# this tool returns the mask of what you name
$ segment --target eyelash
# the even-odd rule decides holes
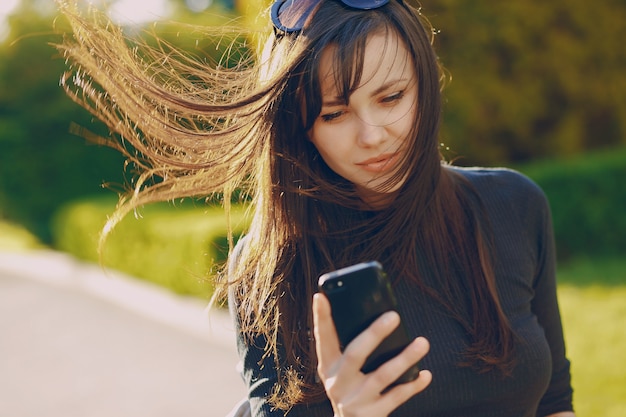
[[[404,96],[405,92],[404,91],[400,91],[389,96],[384,97],[381,101],[382,104],[387,105],[392,105],[401,100]],[[320,116],[324,122],[331,122],[340,117],[345,113],[343,110],[332,112],[333,113],[325,114]]]
[[[337,111],[332,113],[323,115],[321,117],[324,122],[330,122],[338,118],[345,113],[342,111]]]
[[[386,104],[393,103],[400,100],[404,97],[404,91],[400,91],[398,92],[393,94],[382,99],[382,102]]]

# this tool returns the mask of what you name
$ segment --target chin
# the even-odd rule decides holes
[[[390,188],[382,190],[380,188],[362,187],[358,187],[357,190],[364,203],[371,208],[378,209],[384,208],[390,205],[391,203],[396,197],[403,183],[400,183]]]

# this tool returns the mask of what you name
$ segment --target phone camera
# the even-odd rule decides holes
[[[327,282],[325,286],[328,291],[333,291],[339,289],[340,289],[343,287],[344,283],[342,280],[339,280],[335,281]]]

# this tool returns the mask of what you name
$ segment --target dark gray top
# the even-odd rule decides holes
[[[396,294],[405,325],[412,336],[424,336],[429,339],[431,346],[430,353],[421,361],[421,367],[432,372],[433,380],[430,386],[397,409],[391,416],[450,417],[532,417],[549,415],[556,412],[572,410],[572,391],[570,380],[569,362],[566,358],[561,323],[556,294],[554,245],[550,211],[544,194],[532,181],[517,172],[505,169],[465,169],[456,168],[474,185],[485,207],[495,235],[495,273],[502,305],[519,339],[516,345],[517,362],[512,377],[504,378],[498,372],[478,373],[472,368],[458,366],[467,340],[462,327],[444,311],[443,307],[410,282],[400,282],[396,288]],[[276,379],[273,356],[263,360],[264,366],[259,366],[265,344],[262,339],[248,345],[239,336],[238,349],[243,365],[243,378],[248,387],[252,414],[257,417],[284,416],[282,411],[272,411],[266,399]],[[320,404],[296,406],[288,413],[289,417],[333,417],[333,411],[328,401]]]

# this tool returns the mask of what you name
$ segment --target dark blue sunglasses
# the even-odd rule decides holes
[[[276,0],[271,9],[271,16],[272,22],[275,28],[285,33],[297,32],[302,30],[311,14],[315,8],[322,0]],[[351,8],[361,10],[369,10],[378,8],[388,4],[390,0],[336,0]]]

